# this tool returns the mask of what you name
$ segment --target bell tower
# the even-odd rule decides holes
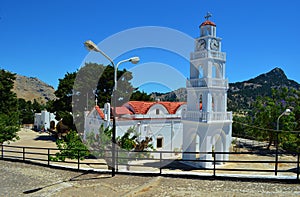
[[[187,96],[187,110],[183,115],[183,150],[186,152],[193,152],[198,151],[203,152],[220,151],[229,151],[231,140],[231,134],[232,116],[231,112],[227,112],[227,99],[228,81],[225,77],[225,70],[226,54],[221,49],[221,38],[216,36],[216,24],[208,19],[212,16],[209,12],[205,17],[206,20],[200,25],[200,36],[195,39],[195,43],[194,52],[191,53],[190,58],[190,77],[187,81],[186,86],[188,95]],[[200,154],[200,157],[195,159],[208,160],[211,159],[211,154]],[[182,158],[189,160],[194,159],[197,155],[185,153]],[[209,167],[212,162],[198,162],[204,167]],[[224,160],[228,159],[228,155],[219,155],[219,160]]]

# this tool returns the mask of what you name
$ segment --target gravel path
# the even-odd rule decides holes
[[[153,197],[158,196],[273,196],[300,196],[300,184],[289,184],[261,182],[247,182],[229,181],[211,180],[189,179],[179,178],[138,176],[118,175],[113,178],[108,174],[90,173],[75,172],[50,168],[34,165],[0,160],[0,196],[64,196],[62,197],[76,196],[149,196]]]
[[[24,192],[41,187],[49,185],[69,179],[78,174],[77,172],[66,171],[62,170],[52,169],[40,166],[23,163],[0,160],[0,196],[24,196],[23,192]],[[51,192],[52,193],[58,192],[60,189],[73,186],[67,182],[62,182],[62,184],[57,184],[56,187],[49,187],[25,196],[51,196]],[[43,192],[47,189],[47,193]]]

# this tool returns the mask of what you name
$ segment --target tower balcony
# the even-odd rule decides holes
[[[232,121],[232,112],[211,112],[193,111],[186,111],[182,113],[182,120],[198,122],[202,122],[206,123],[211,122],[217,122]]]
[[[197,51],[192,53],[190,59],[193,60],[204,58],[212,58],[224,61],[226,61],[226,53],[217,51],[205,50],[203,51]]]
[[[209,87],[220,88],[224,88],[228,89],[228,80],[226,79],[208,78],[198,78],[196,79],[190,79],[186,81],[186,86],[187,88],[196,87]]]

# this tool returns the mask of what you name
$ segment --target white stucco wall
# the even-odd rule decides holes
[[[35,113],[34,118],[34,128],[38,130],[42,129],[43,127],[46,131],[47,130],[51,127],[50,126],[51,121],[54,121],[56,126],[56,124],[59,122],[55,119],[55,115],[54,114],[49,112],[45,110],[41,111],[41,113]]]

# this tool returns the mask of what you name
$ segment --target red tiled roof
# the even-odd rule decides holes
[[[160,104],[162,105],[168,110],[169,114],[175,114],[177,110],[181,105],[185,104],[185,102],[154,102],[136,101],[129,101],[127,104],[132,107],[134,111],[132,112],[135,114],[146,114],[151,107],[155,104]]]
[[[139,101],[128,101],[130,102],[126,103],[132,107],[134,111],[132,112],[135,114],[146,114],[149,109],[155,102],[151,102]]]
[[[104,114],[98,105],[96,105],[95,108],[98,113],[103,120],[104,118]]]
[[[123,106],[119,107],[116,107],[116,114],[119,115],[123,115],[128,114],[132,115],[133,113],[127,108]]]
[[[200,26],[201,27],[207,25],[215,26],[217,25],[213,22],[208,20],[204,21]]]
[[[175,114],[177,110],[181,105],[185,104],[185,102],[158,102],[156,103],[161,104],[168,110],[169,114]]]

